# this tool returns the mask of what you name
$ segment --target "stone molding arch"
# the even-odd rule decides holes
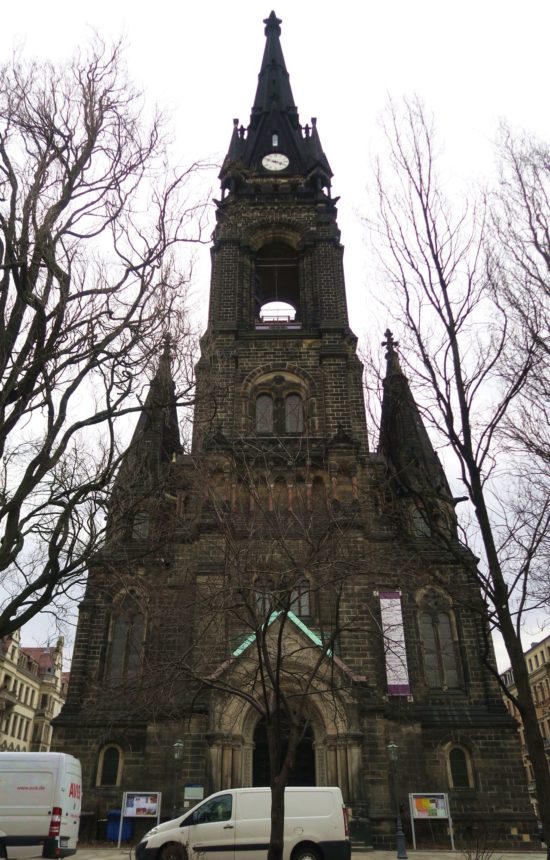
[[[301,383],[307,387],[309,397],[314,396],[316,386],[316,382],[312,375],[306,370],[292,363],[280,361],[262,365],[249,372],[241,384],[241,395],[248,398],[254,387],[261,381],[262,377],[265,377],[279,373],[284,376],[285,373],[294,375]]]
[[[264,245],[276,242],[280,242],[287,245],[294,250],[298,252],[306,230],[300,225],[285,218],[278,221],[272,220],[256,223],[253,229],[244,232],[241,245],[249,248],[252,253],[258,252]]]
[[[453,607],[453,601],[451,595],[441,587],[437,585],[430,584],[419,588],[415,594],[415,602],[418,607],[436,608],[450,611]]]
[[[307,714],[312,727],[316,785],[340,785],[346,802],[353,804],[361,801],[361,761],[362,733],[354,723],[349,704],[341,694],[334,693],[329,697],[314,693],[308,703]],[[210,731],[208,735],[211,783],[212,792],[226,788],[252,785],[254,742],[254,732],[262,717],[261,712],[252,705],[237,697],[229,694],[215,694],[212,702]]]

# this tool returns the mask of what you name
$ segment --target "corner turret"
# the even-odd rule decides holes
[[[126,520],[143,507],[143,502],[156,494],[161,488],[165,468],[182,452],[178,423],[175,390],[171,367],[170,340],[166,337],[156,373],[151,381],[149,390],[130,443],[124,455],[114,484],[108,522],[109,537],[119,539],[121,527],[126,533]]]
[[[381,422],[378,452],[383,454],[391,472],[391,482],[397,497],[410,500],[412,519],[417,522],[424,520],[426,528],[422,530],[426,534],[434,530],[439,530],[446,524],[454,530],[455,523],[454,502],[446,476],[426,430],[406,377],[402,370],[397,352],[398,342],[393,339],[392,333],[388,328],[385,333],[386,340],[382,344],[386,349],[386,375],[384,380]]]

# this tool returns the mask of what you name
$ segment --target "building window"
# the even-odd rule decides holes
[[[107,674],[110,681],[116,683],[138,673],[141,669],[145,627],[144,617],[137,607],[135,599],[128,595],[118,602],[113,611],[111,622],[109,648],[107,664]]]
[[[260,576],[255,582],[255,598],[257,614],[263,619],[267,618],[274,609],[273,600],[273,590],[274,584],[272,578],[268,576]]]
[[[122,752],[118,746],[112,745],[108,745],[101,750],[99,756],[98,765],[97,786],[117,786],[120,782],[122,767]]]
[[[139,540],[147,539],[149,535],[150,523],[150,517],[148,512],[144,511],[139,511],[134,514],[132,525],[132,539]]]
[[[304,415],[303,400],[299,393],[291,392],[285,395],[283,391],[279,391],[274,395],[263,392],[257,395],[255,403],[255,432],[259,435],[298,435],[304,433]]]
[[[255,424],[256,432],[260,435],[271,435],[274,431],[274,408],[272,395],[262,393],[257,396],[256,401],[256,407]]]
[[[285,421],[285,432],[288,434],[299,434],[303,433],[303,401],[299,394],[291,393],[286,396],[284,403]]]
[[[425,681],[430,688],[437,689],[455,689],[461,687],[461,676],[459,668],[457,649],[454,634],[453,615],[448,597],[437,589],[428,589],[423,591],[417,601],[420,605],[418,619],[419,630]]]
[[[431,530],[426,511],[424,507],[419,505],[414,504],[411,510],[412,533],[417,536],[424,536],[428,537],[431,536]]]
[[[453,746],[448,753],[448,764],[449,768],[450,784],[452,788],[469,788],[473,787],[472,771],[470,758],[467,752],[461,747]]]
[[[420,616],[420,631],[423,649],[425,677],[429,687],[443,689],[459,687],[459,678],[454,644],[452,634],[451,620],[449,614],[445,612],[422,612]]]
[[[291,595],[290,610],[296,615],[300,617],[309,617],[311,613],[310,608],[310,587],[308,579],[304,577],[297,582],[292,590]]]

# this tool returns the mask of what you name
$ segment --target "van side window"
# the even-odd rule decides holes
[[[210,822],[217,822],[226,821],[231,818],[232,808],[232,795],[223,795],[211,799],[198,808],[194,814],[194,823],[198,824]]]

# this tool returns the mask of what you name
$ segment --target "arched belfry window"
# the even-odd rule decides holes
[[[280,370],[270,370],[258,373],[244,384],[242,391],[243,413],[246,417],[247,435],[253,433],[259,436],[287,437],[308,435],[317,430],[317,422],[315,412],[315,398],[312,394],[312,381],[297,370],[282,366]]]
[[[301,395],[295,392],[287,393],[289,385],[284,383],[274,386],[273,395],[260,394],[256,400],[256,432],[260,435],[273,434],[277,436],[289,436],[300,435],[304,433],[304,403]]]
[[[460,685],[460,677],[456,645],[453,634],[452,611],[446,598],[435,591],[424,596],[421,602],[421,610],[418,617],[425,679],[428,686],[434,689],[457,689]]]
[[[288,245],[280,242],[276,242],[265,245],[258,251],[256,262],[256,296],[257,314],[260,320],[268,322],[289,322],[300,318],[300,301],[298,255],[296,251]]]

